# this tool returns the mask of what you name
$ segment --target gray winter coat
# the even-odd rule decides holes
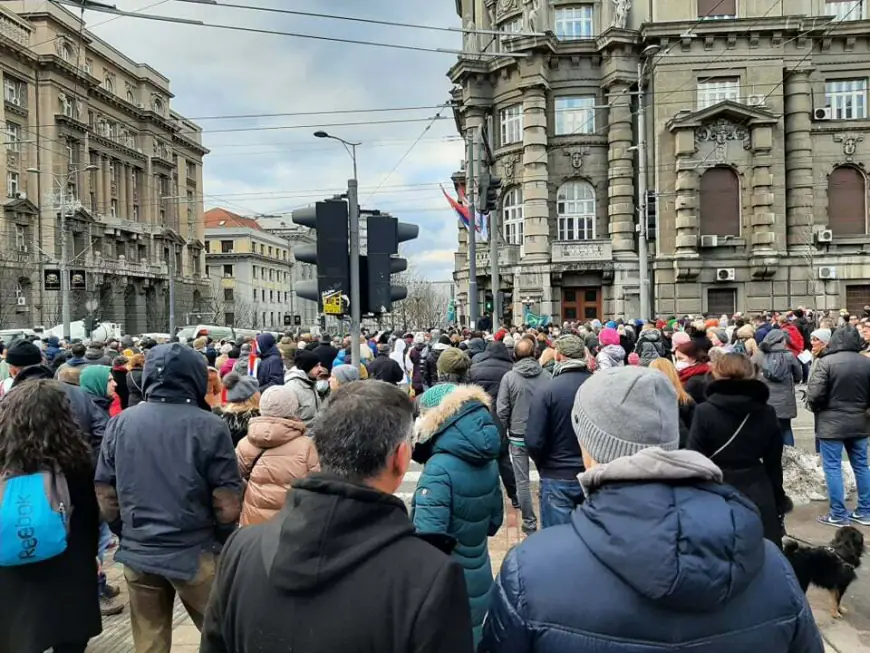
[[[807,393],[807,403],[816,416],[816,436],[821,439],[843,440],[853,438],[866,438],[868,434],[868,420],[866,412],[870,405],[870,359],[858,353],[863,345],[857,330],[851,327],[844,327],[836,330],[809,379]]]
[[[285,385],[292,387],[299,403],[298,418],[305,423],[310,429],[321,408],[321,399],[316,387],[316,381],[309,378],[304,371],[295,368],[285,373]]]
[[[642,330],[639,336],[635,351],[639,356],[641,366],[649,366],[652,361],[665,355],[665,348],[661,332],[657,329]]]
[[[532,395],[537,388],[551,378],[551,374],[544,369],[536,359],[529,357],[515,362],[512,370],[503,376],[499,389],[497,401],[497,414],[502,423],[507,426],[510,438],[516,441],[522,441],[525,433]]]
[[[795,383],[800,383],[802,376],[802,368],[798,360],[786,347],[787,334],[783,330],[773,329],[765,336],[753,360],[761,371],[760,379],[766,384],[770,392],[769,405],[773,406],[779,419],[794,419],[797,415],[797,404],[795,394]]]

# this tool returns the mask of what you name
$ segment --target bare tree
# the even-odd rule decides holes
[[[257,306],[241,297],[236,288],[230,289],[224,288],[221,277],[211,276],[211,291],[208,297],[203,299],[202,314],[204,319],[208,319],[209,323],[220,326],[225,325],[227,314],[232,314],[232,325],[226,325],[249,329],[257,327]],[[232,289],[231,293],[225,292]]]
[[[33,265],[29,265],[29,260],[26,254],[22,254],[12,249],[0,251],[0,322],[4,327],[13,326],[32,326],[29,311],[33,308],[30,293],[37,271]],[[18,304],[23,297],[23,305]]]
[[[397,322],[405,329],[411,329],[415,330],[428,329],[445,325],[447,314],[449,295],[445,295],[440,285],[419,276],[412,268],[396,277],[395,283],[406,286],[408,294],[406,299],[393,306],[393,323]]]

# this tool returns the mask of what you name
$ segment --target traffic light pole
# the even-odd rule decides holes
[[[488,233],[490,250],[490,260],[491,284],[493,300],[492,305],[492,325],[491,329],[494,334],[499,328],[499,320],[501,316],[500,297],[500,281],[498,251],[499,223],[498,207],[492,208],[491,206],[489,212],[489,229]],[[480,143],[481,153],[485,155],[485,143]]]
[[[350,298],[350,314],[351,362],[358,370],[360,363],[361,310],[360,275],[360,220],[358,198],[358,182],[356,176],[356,159],[354,155],[354,178],[348,181],[349,256]]]
[[[473,128],[466,144],[466,192],[469,204],[469,289],[468,293],[469,307],[469,316],[472,328],[476,327],[479,317],[479,303],[477,282],[476,255],[476,222],[475,199],[475,161],[477,154],[478,128]]]

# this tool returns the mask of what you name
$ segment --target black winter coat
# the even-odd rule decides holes
[[[0,610],[0,651],[12,653],[39,653],[61,643],[83,642],[101,633],[101,619],[98,598],[97,571],[95,559],[98,544],[99,514],[93,483],[93,470],[89,468],[80,472],[66,474],[73,509],[67,550],[59,556],[39,563],[14,567],[0,567],[0,595],[3,606]]]
[[[381,352],[369,364],[367,368],[369,378],[393,384],[400,384],[404,379],[404,374],[400,365],[386,353]]]
[[[435,386],[438,382],[437,362],[442,352],[450,348],[453,345],[446,345],[441,343],[437,343],[431,346],[430,352],[426,360],[426,364],[424,370],[424,382],[430,387]]]
[[[472,365],[469,372],[469,378],[470,382],[482,387],[491,398],[494,406],[497,400],[499,387],[502,379],[507,372],[511,371],[514,362],[505,345],[501,342],[490,342],[484,353]]]
[[[220,417],[226,424],[229,430],[234,449],[242,439],[247,436],[250,420],[260,416],[259,411],[255,409],[242,412],[230,411],[216,407],[212,411]]]
[[[868,420],[866,411],[870,406],[870,358],[859,353],[863,344],[857,330],[852,327],[843,327],[834,331],[829,344],[818,361],[808,383],[807,394],[807,403],[816,416],[815,426],[817,438],[843,440],[853,438],[866,438],[868,433]]]
[[[284,509],[270,522],[241,529],[231,538],[224,550],[202,631],[201,653],[282,653],[293,650],[308,653],[407,653],[413,651],[432,653],[471,653],[473,646],[469,605],[462,568],[443,552],[416,536],[403,501],[391,496],[322,472],[294,482]]]
[[[144,401],[143,388],[143,370],[139,368],[133,368],[129,373],[126,380],[129,394],[128,403],[128,407],[135,406]]]
[[[774,408],[768,404],[769,390],[763,382],[756,380],[718,380],[707,387],[708,400],[696,407],[687,448],[710,457],[734,435],[744,418],[748,418],[742,429],[728,446],[711,459],[723,472],[725,481],[753,501],[761,515],[765,537],[780,547],[783,534],[780,517],[785,513],[786,501],[783,486],[782,454],[783,444],[778,420]]]
[[[129,387],[127,383],[127,378],[130,372],[124,367],[114,366],[111,373],[116,383],[116,393],[119,398],[122,410],[128,408],[129,404]]]

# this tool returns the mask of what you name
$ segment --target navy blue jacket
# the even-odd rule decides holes
[[[755,330],[754,338],[757,344],[760,345],[769,332],[775,328],[770,322],[765,322]]]
[[[576,394],[580,385],[591,377],[585,365],[563,368],[551,379],[541,385],[535,392],[531,401],[525,436],[526,447],[542,478],[566,480],[574,480],[584,469],[581,450],[573,425],[571,415]]]
[[[659,482],[612,483],[598,488],[574,514],[569,524],[548,528],[528,538],[508,554],[494,588],[480,653],[652,653],[763,651],[767,653],[823,653],[823,645],[810,609],[787,560],[772,543],[763,540],[761,523],[750,501],[728,485],[699,481],[672,485]]]
[[[124,411],[109,422],[96,472],[97,493],[104,518],[121,537],[117,560],[137,571],[182,580],[192,580],[198,569],[201,552],[216,551],[235,528],[239,516],[241,485],[234,448],[228,428],[220,417],[211,413],[204,399],[207,387],[207,370],[205,358],[194,350],[177,343],[155,347],[146,359],[142,380],[146,401]]]
[[[53,336],[48,339],[47,344],[44,350],[43,354],[46,360],[50,363],[54,360],[55,357],[60,350],[60,346],[59,339]]]
[[[266,333],[257,336],[257,343],[259,352],[260,362],[257,369],[257,378],[261,392],[274,385],[283,385],[285,369],[279,349],[278,349],[273,335]]]

